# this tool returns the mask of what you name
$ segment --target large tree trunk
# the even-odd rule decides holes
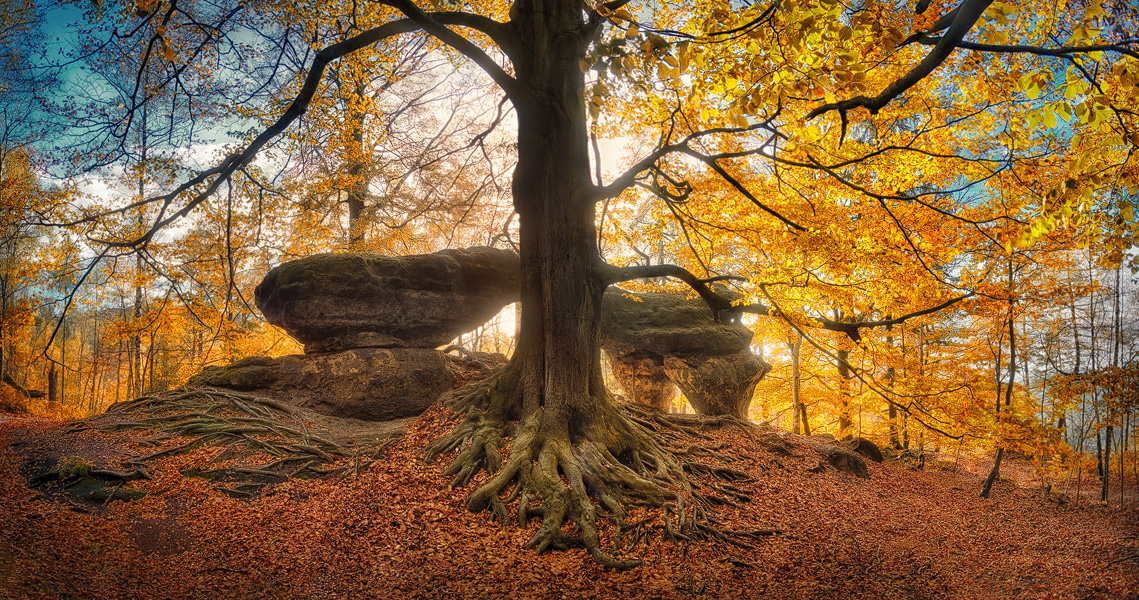
[[[847,342],[845,337],[840,340],[840,347],[837,351],[837,370],[840,399],[839,430],[836,438],[845,440],[852,439],[851,431],[853,424],[851,413],[851,373],[849,361],[850,349],[844,346]]]
[[[520,220],[521,295],[521,331],[514,357],[501,371],[465,387],[456,405],[466,416],[453,432],[429,446],[428,459],[459,448],[460,452],[445,472],[455,476],[452,485],[464,485],[483,467],[493,475],[469,496],[466,506],[473,511],[491,510],[502,521],[510,518],[505,504],[517,502],[517,519],[523,523],[538,515],[543,523],[529,543],[538,549],[584,546],[601,564],[624,569],[640,562],[615,560],[600,549],[599,518],[611,522],[619,539],[629,503],[664,507],[662,519],[669,534],[684,528],[684,536],[699,538],[712,530],[704,516],[708,502],[690,482],[681,463],[657,435],[638,424],[617,406],[603,386],[600,356],[600,306],[609,273],[599,254],[595,225],[595,197],[589,173],[583,75],[578,64],[588,47],[581,3],[568,0],[520,0],[513,5],[510,24],[519,43],[508,51],[521,89],[512,88],[512,99],[518,118],[518,162],[513,181],[514,204]],[[513,440],[504,464],[498,448],[506,435]],[[566,533],[565,523],[572,521],[578,534]]]
[[[595,227],[595,204],[592,196],[587,150],[586,113],[583,99],[584,81],[578,62],[584,57],[587,41],[579,37],[583,24],[581,4],[564,0],[525,0],[515,4],[511,17],[523,46],[533,52],[523,56],[511,55],[518,79],[529,89],[515,104],[519,122],[518,161],[513,180],[514,205],[519,215],[522,299],[522,334],[515,360],[520,360],[525,415],[543,407],[559,415],[561,424],[586,416],[603,394],[600,365],[600,304],[604,290]]]

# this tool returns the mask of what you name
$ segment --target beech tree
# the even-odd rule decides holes
[[[510,364],[464,389],[457,406],[463,417],[453,432],[429,447],[431,457],[459,450],[446,472],[461,486],[485,469],[491,476],[470,494],[466,507],[508,520],[510,504],[523,524],[536,515],[543,523],[529,544],[539,550],[579,546],[608,567],[633,567],[639,561],[614,559],[601,548],[599,520],[623,530],[631,506],[661,507],[666,531],[678,537],[723,537],[707,517],[713,491],[694,482],[687,460],[673,453],[653,430],[614,402],[602,380],[598,327],[602,294],[611,285],[645,277],[674,277],[694,288],[721,319],[744,312],[788,318],[798,330],[822,327],[860,341],[862,330],[899,324],[972,295],[929,266],[927,242],[905,225],[909,214],[936,213],[959,227],[998,237],[1009,252],[1106,205],[1097,190],[1107,182],[1122,192],[1111,200],[1120,217],[1104,226],[1117,247],[1134,241],[1135,145],[1139,145],[1134,88],[1139,69],[1134,6],[1081,1],[1062,13],[1044,2],[920,1],[914,9],[897,3],[781,0],[735,4],[717,0],[680,0],[662,3],[526,0],[468,3],[381,0],[365,4],[246,2],[185,3],[148,0],[98,5],[94,17],[116,21],[116,39],[135,39],[144,52],[140,74],[151,60],[165,65],[157,91],[224,63],[257,85],[281,84],[286,91],[277,121],[245,136],[248,142],[181,185],[127,207],[152,206],[150,223],[141,234],[105,243],[116,247],[143,246],[233,180],[327,90],[326,73],[333,62],[387,40],[432,38],[454,58],[483,70],[517,118],[517,156],[511,184],[521,255],[521,333]],[[874,321],[797,317],[780,308],[762,285],[735,306],[706,285],[724,275],[664,264],[624,266],[603,261],[598,244],[598,206],[637,187],[676,205],[687,202],[694,187],[685,174],[697,167],[712,175],[779,233],[766,243],[810,245],[836,231],[869,227],[867,221],[833,219],[861,203],[875,207],[894,240],[952,293],[902,315]],[[295,77],[241,68],[218,57],[244,45],[250,31],[288,47],[309,10],[338,13],[351,25],[336,29]],[[1064,168],[1036,180],[1013,213],[1000,195],[962,197],[999,173],[1016,173],[1044,145],[1066,143],[1058,118],[1089,148]],[[654,148],[605,182],[596,149],[597,135],[629,133],[632,125],[656,137]],[[763,190],[777,189],[785,171],[810,173],[848,196],[766,197]],[[148,96],[130,97],[125,115],[141,110]],[[990,232],[994,222],[1015,234]]]

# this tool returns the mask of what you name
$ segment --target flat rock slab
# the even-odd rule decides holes
[[[223,387],[245,391],[256,390],[294,405],[325,415],[369,421],[385,421],[419,415],[457,385],[461,371],[454,359],[435,349],[405,348],[362,348],[332,353],[282,356],[278,358],[254,357],[221,367],[208,367],[190,380],[189,385]]]
[[[255,291],[255,303],[269,322],[278,326],[305,345],[305,353],[324,352],[354,348],[435,348],[485,323],[508,304],[519,299],[519,257],[511,251],[486,247],[475,247],[402,257],[355,253],[316,255],[285,263],[272,269]]]
[[[729,355],[749,348],[753,333],[745,326],[738,323],[716,322],[706,302],[697,296],[690,297],[682,293],[630,293],[613,287],[603,295],[601,330],[604,344],[652,352],[660,356]]]

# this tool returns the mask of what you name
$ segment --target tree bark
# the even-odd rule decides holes
[[[1100,499],[1102,503],[1107,504],[1109,499],[1110,473],[1111,467],[1110,458],[1113,435],[1113,428],[1110,423],[1106,429],[1104,448],[1102,458],[1102,473]]]
[[[54,403],[58,403],[60,399],[59,388],[59,380],[54,362],[49,368],[47,376],[48,398],[49,402]]]
[[[789,345],[791,353],[792,369],[792,432],[798,434],[803,431],[805,435],[809,435],[809,425],[807,421],[806,411],[801,402],[800,387],[801,380],[800,371],[800,354],[802,337],[797,335]],[[802,431],[800,428],[800,423],[802,423]]]
[[[981,490],[979,496],[983,498],[988,498],[990,495],[992,486],[999,475],[1000,466],[1002,461],[1004,451],[1004,447],[998,447],[994,464],[984,482]]]
[[[1013,266],[1011,256],[1008,262],[1008,277],[1009,309],[1007,321],[1007,331],[1009,338],[1009,351],[1008,366],[1009,380],[1005,392],[1004,399],[1006,407],[1010,406],[1012,393],[1015,384],[1016,366],[1016,350],[1014,300],[1012,295],[1013,277]],[[979,495],[983,498],[988,498],[993,484],[999,475],[1004,449],[1002,440],[998,446],[994,464],[983,485]],[[996,366],[997,378],[997,401],[996,406],[998,426],[1001,420],[1000,415],[1000,365],[999,358]]]
[[[514,102],[518,117],[518,160],[513,179],[513,197],[520,224],[522,333],[516,356],[522,370],[523,416],[544,407],[565,423],[590,415],[594,403],[604,397],[600,364],[600,305],[604,287],[595,226],[595,204],[589,170],[583,76],[579,67],[588,43],[581,35],[584,25],[580,4],[566,0],[521,0],[511,10],[511,23],[521,43],[510,55],[524,92]]]

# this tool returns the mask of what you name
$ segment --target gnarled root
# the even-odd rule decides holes
[[[195,467],[182,472],[187,475],[200,476],[221,483],[237,482],[256,490],[295,477],[325,477],[358,473],[374,462],[395,439],[391,438],[371,447],[347,448],[311,429],[299,413],[291,407],[267,397],[208,387],[187,387],[114,404],[102,415],[75,424],[69,432],[78,432],[93,429],[108,431],[153,430],[159,435],[153,439],[135,443],[158,444],[176,437],[187,441],[138,458],[130,463],[137,466],[165,457],[190,451],[206,445],[223,446],[224,450],[209,463],[235,462],[235,465],[209,469]],[[236,464],[263,453],[274,457],[268,464]],[[237,491],[239,497],[250,497],[249,492]],[[235,490],[221,489],[232,494]]]
[[[541,526],[528,543],[540,553],[549,549],[584,548],[603,566],[621,569],[641,565],[641,561],[615,559],[611,554],[630,551],[658,530],[669,541],[718,540],[744,546],[754,532],[723,532],[715,527],[711,506],[748,500],[746,492],[732,484],[748,477],[740,471],[701,464],[668,448],[661,436],[644,426],[608,398],[593,399],[590,412],[575,418],[548,407],[535,407],[522,416],[516,375],[507,367],[471,385],[455,407],[465,416],[451,433],[425,448],[428,461],[457,449],[458,453],[444,472],[452,477],[451,486],[463,486],[484,468],[491,476],[471,493],[465,506],[473,512],[488,511],[503,524],[515,520],[524,527],[533,516],[541,518]],[[603,552],[599,522],[607,521],[613,526],[612,553]],[[629,509],[660,509],[653,515],[629,522]],[[511,444],[504,462],[499,450],[505,439]],[[512,519],[508,508],[516,505],[516,516]]]

